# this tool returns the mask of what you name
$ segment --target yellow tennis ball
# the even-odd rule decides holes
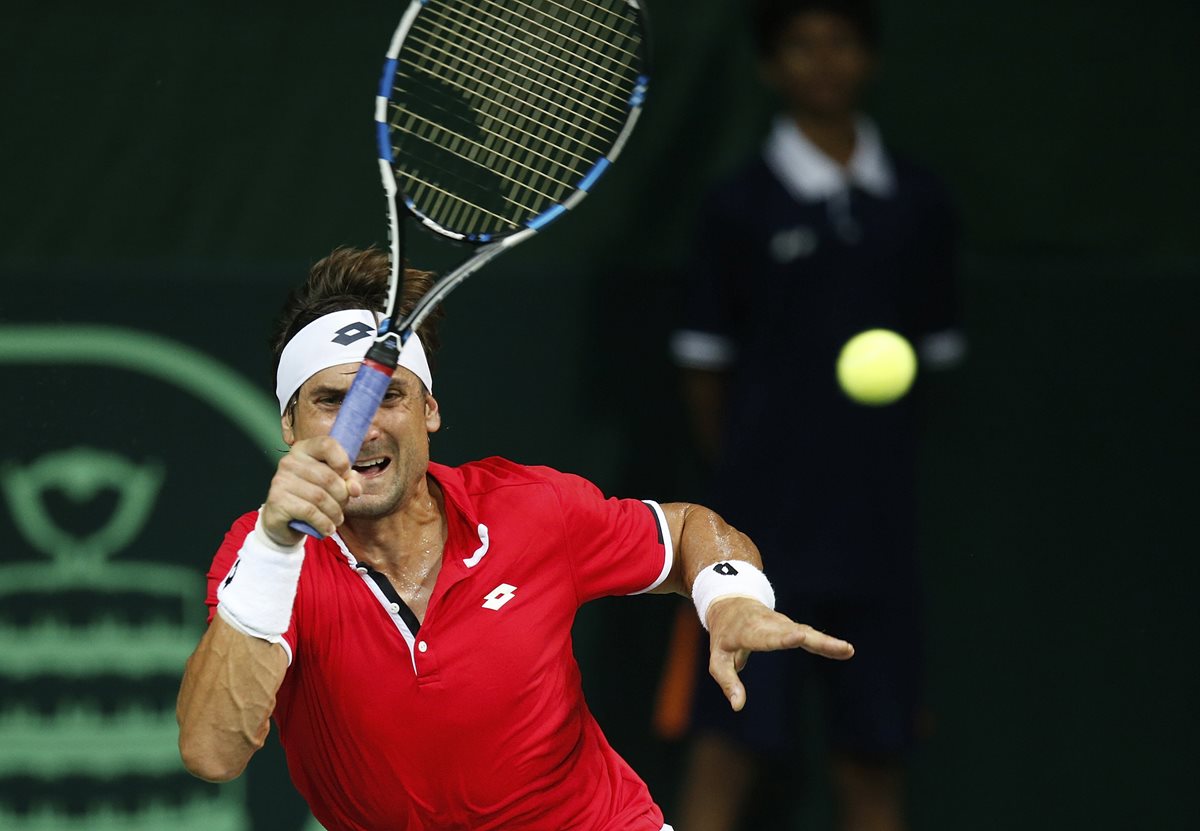
[[[872,329],[861,333],[850,339],[841,350],[836,365],[837,378],[842,389],[853,401],[870,406],[881,406],[893,403],[908,392],[916,374],[917,360],[914,350],[907,340],[895,332],[884,329]]]

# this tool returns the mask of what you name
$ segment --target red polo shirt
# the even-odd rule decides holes
[[[584,701],[569,631],[580,604],[601,596],[640,593],[659,585],[670,570],[673,552],[661,510],[655,503],[605,498],[594,485],[578,477],[494,458],[453,468],[431,463],[429,471],[444,491],[448,530],[443,562],[424,620],[416,632],[339,538],[309,540],[286,644],[293,658],[279,692],[274,715],[294,783],[316,816],[330,831],[516,830],[529,831],[659,831],[664,820],[642,781],[609,746]],[[257,516],[251,512],[235,522],[215,557],[209,576],[210,621],[218,582],[226,576]]]

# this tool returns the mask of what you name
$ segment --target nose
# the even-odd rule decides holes
[[[363,443],[365,444],[379,438],[381,431],[378,410],[376,414],[372,419],[364,436]]]

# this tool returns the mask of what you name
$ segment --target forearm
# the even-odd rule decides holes
[[[758,549],[751,539],[726,522],[715,512],[702,506],[686,503],[671,503],[662,505],[671,532],[675,558],[671,572],[658,590],[663,593],[672,592],[689,597],[695,578],[703,569],[715,563],[730,560],[746,561],[761,569],[762,561]]]
[[[185,766],[194,776],[211,781],[228,781],[241,773],[255,751],[262,747],[269,729],[269,718],[274,709],[276,695],[287,669],[287,656],[280,645],[243,634],[231,627],[218,614],[187,663],[177,703],[177,718],[180,729],[180,750]]]

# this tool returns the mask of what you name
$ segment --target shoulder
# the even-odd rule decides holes
[[[483,498],[511,490],[515,495],[523,493],[531,495],[538,492],[554,495],[561,500],[564,496],[583,493],[601,495],[599,488],[583,477],[544,466],[523,465],[501,457],[492,457],[465,464],[455,469],[462,477],[464,488],[474,498]]]
[[[214,557],[209,577],[213,577],[218,571],[220,577],[224,577],[241,549],[246,538],[254,528],[257,520],[258,510],[245,513],[234,521],[226,533]]]
[[[254,528],[256,524],[258,515],[258,509],[248,512],[237,518],[226,533],[223,544],[235,543],[239,547],[246,537]]]
[[[206,602],[210,609],[209,620],[217,602],[217,584],[227,576],[237,558],[246,538],[254,528],[257,520],[258,511],[254,510],[243,515],[235,520],[225,535],[212,560],[206,576],[208,585],[208,593]]]

